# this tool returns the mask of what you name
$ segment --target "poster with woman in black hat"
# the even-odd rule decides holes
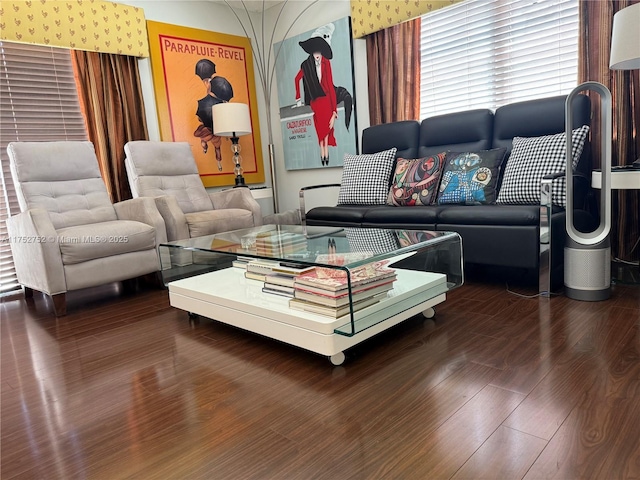
[[[300,85],[302,79],[304,94],[304,102],[311,107],[313,114],[313,119],[320,149],[321,164],[324,166],[329,164],[329,146],[336,146],[336,140],[334,134],[334,123],[338,116],[337,103],[330,60],[334,57],[330,43],[335,28],[333,24],[328,24],[315,30],[310,38],[298,43],[309,56],[301,65],[300,69],[295,78],[296,104],[301,106]]]

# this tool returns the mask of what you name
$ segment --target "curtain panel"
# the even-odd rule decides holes
[[[415,120],[419,118],[420,106],[420,46],[421,18],[412,20],[374,33],[366,37],[367,53],[370,120],[370,126],[404,120]]]
[[[113,203],[132,198],[124,165],[124,146],[127,142],[137,140],[147,140],[148,136],[137,61],[135,57],[73,50],[72,55],[76,76],[78,91],[86,122],[89,138],[94,144],[101,171]]]
[[[610,90],[612,95],[613,128],[612,165],[625,165],[640,157],[640,72],[636,70],[611,70],[609,66],[610,48],[613,17],[616,12],[626,7],[640,2],[640,0],[614,0],[602,1],[580,0],[580,31],[578,83],[589,81],[600,82]],[[612,213],[613,223],[611,235],[613,256],[625,260],[639,260],[639,249],[637,242],[640,235],[640,202],[638,190],[614,190],[612,197],[613,209]],[[592,120],[592,146],[593,168],[601,168],[600,150],[601,146],[600,132],[601,130],[599,101],[594,98]]]

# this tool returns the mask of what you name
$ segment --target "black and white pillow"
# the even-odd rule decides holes
[[[389,187],[389,182],[397,149],[395,148],[373,154],[352,155],[344,154],[344,165],[342,175],[341,186],[338,197],[338,204],[381,205],[386,203]]]
[[[559,134],[528,138],[524,137],[514,137],[512,151],[506,165],[501,186],[496,203],[501,204],[540,204],[540,187],[542,178],[546,175],[565,171],[566,157],[566,138],[564,132]],[[572,165],[575,169],[582,153],[589,130],[589,126],[585,125],[572,131]],[[566,186],[565,177],[553,180],[552,189],[553,204],[566,207]]]

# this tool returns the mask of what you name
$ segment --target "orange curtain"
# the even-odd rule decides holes
[[[89,138],[94,144],[101,171],[112,201],[117,202],[132,198],[124,165],[124,146],[128,141],[148,139],[147,127],[136,58],[130,56],[73,50],[72,54],[78,91],[86,121]]]
[[[610,45],[613,16],[619,10],[636,3],[640,0],[614,0],[602,1],[580,0],[579,79],[579,83],[590,81],[597,81],[608,87],[612,95],[613,128],[612,165],[627,165],[640,157],[640,72],[636,70],[609,70]],[[638,190],[614,190],[612,195],[613,211],[613,226],[611,235],[613,256],[625,260],[639,259],[637,242],[640,235],[640,204]],[[595,99],[592,123],[592,136],[593,168],[601,168],[600,152],[600,119],[599,102]]]
[[[419,120],[420,104],[420,44],[421,22],[420,18],[415,19],[368,35],[366,39],[367,51],[370,123],[372,125],[404,120]]]

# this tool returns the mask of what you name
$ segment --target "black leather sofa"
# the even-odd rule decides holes
[[[397,229],[419,229],[458,232],[462,237],[465,264],[489,265],[531,270],[539,276],[541,293],[546,294],[562,286],[565,231],[565,214],[563,208],[553,205],[548,199],[540,205],[441,205],[400,207],[384,205],[367,206],[357,205],[322,206],[305,211],[305,192],[315,188],[340,186],[337,184],[305,187],[300,192],[302,224],[318,226],[365,227]],[[565,95],[543,99],[514,103],[499,108],[494,112],[484,109],[430,117],[422,121],[404,121],[370,127],[362,132],[362,153],[373,153],[397,147],[397,158],[418,158],[444,151],[474,151],[505,147],[509,156],[514,136],[535,137],[565,132]],[[593,228],[596,219],[590,212],[591,147],[587,140],[574,176],[574,204],[577,229],[588,231]],[[588,96],[580,95],[572,103],[573,129],[590,123],[590,102]],[[552,181],[547,177],[543,183]],[[507,161],[502,164],[502,172]]]

